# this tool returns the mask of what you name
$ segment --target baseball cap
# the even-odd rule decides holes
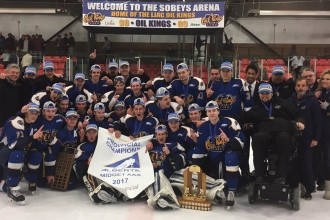
[[[85,75],[82,73],[76,73],[75,76],[74,80],[75,78],[75,80],[80,79],[86,80],[85,79]]]
[[[261,93],[271,93],[273,92],[272,87],[269,83],[264,83],[260,84],[260,85],[258,89],[258,92]]]
[[[87,101],[86,97],[83,95],[78,95],[76,98],[75,102],[78,103],[86,103]]]
[[[119,67],[121,67],[125,65],[129,66],[129,62],[127,61],[123,61],[125,60],[121,61],[120,60]]]
[[[168,117],[168,121],[172,121],[172,120],[176,121],[180,121],[180,116],[176,113],[169,113]]]
[[[198,105],[199,104],[194,103],[190,104],[188,108],[188,112],[201,111],[200,106]]]
[[[137,82],[137,83],[141,84],[141,79],[138,77],[134,77],[130,80],[130,84]]]
[[[30,66],[26,67],[24,74],[27,75],[36,75],[36,68],[33,67],[33,66]]]
[[[44,103],[43,107],[44,111],[46,109],[56,109],[56,107],[55,103],[52,102],[52,101],[48,101]]]
[[[109,70],[110,68],[114,68],[118,69],[118,64],[115,62],[109,62],[108,66]]]
[[[227,69],[231,71],[233,70],[233,66],[231,62],[223,62],[221,65],[220,69]]]
[[[75,110],[71,109],[67,111],[65,116],[66,118],[74,116],[74,117],[78,117],[78,114]]]
[[[97,132],[98,128],[96,124],[88,124],[86,127],[86,131],[91,130],[96,130]]]
[[[52,91],[57,91],[59,93],[63,94],[63,92],[64,88],[63,88],[62,84],[58,83],[56,83],[52,85],[51,90]]]
[[[166,132],[167,134],[167,127],[164,125],[162,124],[155,127],[155,133],[162,132]]]
[[[210,101],[206,104],[205,109],[206,110],[215,108],[219,109],[219,107],[216,101]]]
[[[43,70],[49,69],[53,69],[54,71],[55,67],[54,69],[54,64],[50,61],[45,61],[43,64]]]
[[[94,111],[101,110],[105,109],[105,107],[103,103],[99,102],[100,103],[95,104],[94,109]]]
[[[277,65],[273,67],[272,71],[272,75],[280,76],[284,74],[285,72],[285,71],[284,67],[280,65]]]
[[[28,111],[33,112],[40,112],[40,110],[39,105],[32,102],[31,101],[28,105]]]
[[[97,64],[93,64],[95,65],[92,65],[90,71],[97,70],[101,71],[101,66]]]
[[[168,64],[164,64],[163,67],[162,71],[164,72],[165,71],[174,71],[174,68],[172,64],[166,63]]]
[[[125,103],[122,101],[117,101],[114,107],[115,109],[121,107],[125,108]]]
[[[189,69],[188,65],[184,63],[179,63],[181,64],[178,64],[176,69],[177,71],[178,73],[178,71],[187,70]]]
[[[157,98],[161,98],[165,96],[170,95],[169,91],[164,87],[160,87],[158,90],[157,88],[156,95]]]
[[[114,83],[116,83],[120,82],[125,83],[125,78],[122,76],[116,76],[114,79]]]
[[[133,106],[138,105],[146,106],[145,105],[145,103],[143,99],[142,98],[138,98],[134,100],[134,102]]]
[[[63,94],[61,98],[60,97],[60,101],[67,100],[69,100],[69,98],[67,94]]]

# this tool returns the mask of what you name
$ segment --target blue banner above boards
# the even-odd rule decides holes
[[[212,28],[224,28],[224,2],[205,2],[201,3],[183,2],[170,3],[152,2],[145,2],[127,1],[123,2],[107,1],[99,1],[85,0],[83,3],[83,26],[117,27],[126,28],[166,28],[171,29]]]

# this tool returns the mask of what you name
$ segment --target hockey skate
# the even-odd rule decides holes
[[[225,203],[226,202],[226,198],[225,194],[223,190],[217,192],[213,202],[213,204],[217,204],[221,205]]]
[[[235,200],[235,193],[232,191],[228,191],[227,199],[226,200],[226,204],[227,210],[229,210],[234,206]]]
[[[7,191],[7,194],[11,201],[14,201],[20,205],[25,205],[25,199],[24,195],[22,195],[19,191],[20,187],[18,186],[16,187],[9,187]]]
[[[29,182],[28,188],[30,192],[34,195],[36,190],[36,183],[34,182]]]

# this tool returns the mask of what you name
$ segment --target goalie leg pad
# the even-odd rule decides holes
[[[162,210],[175,209],[179,208],[180,206],[175,194],[169,181],[166,177],[163,172],[163,170],[158,171],[160,172],[155,173],[155,181],[151,186],[150,185],[146,191],[146,193],[148,197],[148,205],[151,207]]]
[[[83,178],[84,183],[89,193],[89,196],[92,201],[98,204],[117,203],[117,199],[115,190],[105,182],[97,183],[99,182],[97,178],[96,178],[91,175],[85,175]]]

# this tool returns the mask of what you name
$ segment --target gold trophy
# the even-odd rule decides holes
[[[211,204],[206,198],[206,177],[205,173],[203,173],[200,167],[195,165],[193,165],[184,171],[184,192],[182,198],[178,198],[179,203],[182,208],[192,209],[204,211],[210,211],[211,209]],[[193,174],[197,174],[197,181],[193,181],[193,177],[192,179]]]

